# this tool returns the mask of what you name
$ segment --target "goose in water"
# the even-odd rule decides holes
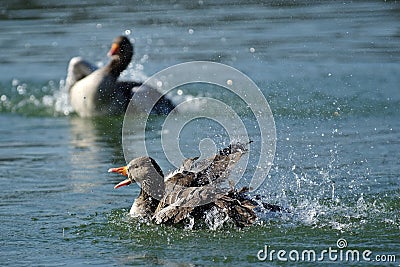
[[[142,104],[145,101],[158,101],[154,108],[152,109],[152,113],[161,114],[167,114],[175,108],[174,104],[167,98],[154,88],[146,86],[140,87],[142,83],[131,81],[119,81],[118,78],[121,72],[126,69],[130,62],[134,53],[134,49],[132,44],[126,36],[120,36],[114,39],[112,46],[108,54],[110,60],[108,64],[103,67],[98,69],[93,65],[79,57],[72,58],[69,63],[66,84],[70,98],[70,103],[79,116],[84,117],[88,117],[108,115],[116,115],[124,113],[134,93],[140,91],[142,97],[140,100]],[[145,113],[145,109],[141,110],[139,102],[135,110]],[[144,104],[143,106],[149,106]]]
[[[279,206],[260,202],[246,194],[247,188],[237,190],[231,186],[228,190],[218,185],[227,180],[230,173],[247,149],[245,145],[238,143],[221,150],[213,157],[202,160],[195,158],[186,159],[180,168],[165,177],[159,165],[150,157],[140,157],[132,160],[127,166],[109,169],[109,172],[119,173],[129,178],[114,186],[118,188],[136,182],[140,183],[141,191],[131,207],[130,214],[135,217],[147,218],[158,224],[177,224],[187,219],[204,220],[211,211],[224,221],[230,221],[239,227],[250,226],[256,221],[257,217],[255,210],[260,205],[265,209],[272,211],[282,211]]]

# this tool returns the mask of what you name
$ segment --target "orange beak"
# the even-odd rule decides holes
[[[127,170],[128,172],[128,166],[124,166],[122,167],[114,168],[110,168],[108,171],[108,172],[112,172],[122,174],[120,175],[128,176]],[[121,182],[114,186],[115,189],[120,188],[118,187],[126,186],[132,183],[131,179],[127,179]]]
[[[110,50],[109,51],[107,55],[110,56],[114,55],[118,52],[120,47],[119,46],[117,43],[113,43]]]

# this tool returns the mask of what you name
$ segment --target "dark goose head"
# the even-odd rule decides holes
[[[109,65],[111,69],[111,73],[118,76],[122,71],[126,69],[130,62],[132,58],[134,53],[134,49],[132,44],[126,36],[119,36],[114,39],[114,40],[110,50],[107,55],[111,57],[111,61]]]

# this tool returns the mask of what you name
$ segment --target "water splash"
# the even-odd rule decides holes
[[[208,211],[205,215],[205,223],[209,229],[214,230],[220,229],[229,219],[229,216],[224,212],[222,212],[215,207],[212,208],[212,209]]]
[[[30,116],[63,116],[68,115],[73,111],[68,101],[68,95],[64,88],[65,80],[60,80],[57,82],[51,80],[43,84],[38,84],[18,81],[18,79],[13,79],[10,85],[3,86],[3,92],[0,98],[0,111],[4,112],[20,114]]]

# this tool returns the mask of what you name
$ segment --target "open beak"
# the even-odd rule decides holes
[[[115,168],[111,168],[107,171],[110,173],[111,172],[118,173],[125,176],[128,176],[127,170],[128,172],[128,166],[124,166],[122,167]],[[114,186],[115,189],[120,188],[118,187],[126,186],[132,183],[131,179],[127,179],[121,182]]]
[[[110,50],[109,51],[107,55],[110,56],[114,55],[118,52],[120,47],[117,43],[113,43]]]

